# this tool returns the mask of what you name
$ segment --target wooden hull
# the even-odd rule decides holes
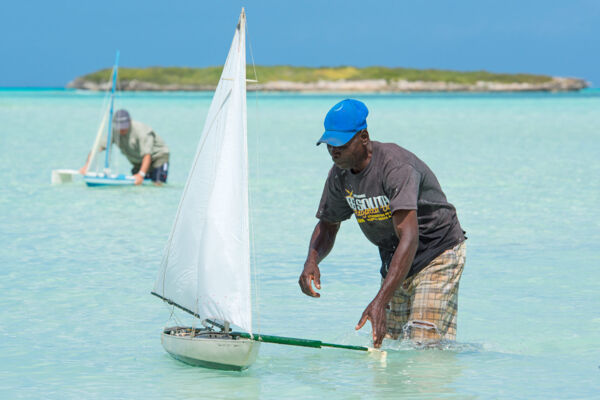
[[[161,335],[161,342],[166,351],[177,360],[191,365],[214,369],[241,371],[248,368],[256,359],[259,351],[260,343],[249,339],[233,337],[218,333],[214,333],[198,334],[194,336],[187,334],[175,333],[181,328],[166,328]]]

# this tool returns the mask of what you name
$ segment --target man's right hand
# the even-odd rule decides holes
[[[312,286],[313,282],[316,289],[321,290],[320,279],[320,271],[316,263],[307,261],[304,266],[304,269],[299,279],[299,284],[303,293],[309,296],[314,297],[320,297],[320,294],[314,291]]]

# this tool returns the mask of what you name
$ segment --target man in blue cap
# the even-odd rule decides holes
[[[364,235],[378,247],[382,263],[380,270],[382,281],[379,292],[364,311],[356,327],[360,330],[367,320],[372,323],[374,347],[380,347],[384,337],[396,339],[406,338],[421,344],[437,343],[441,340],[455,340],[459,280],[463,270],[466,252],[465,237],[454,208],[447,200],[435,176],[426,164],[409,151],[393,143],[382,143],[370,140],[366,120],[368,109],[361,101],[346,99],[333,106],[326,115],[324,123],[325,131],[317,144],[326,143],[334,164],[329,172],[316,216],[319,220],[311,237],[308,255],[299,282],[302,292],[313,297],[321,297],[313,288],[321,289],[319,264],[332,249],[341,222],[354,215]]]
[[[132,173],[134,177],[136,186],[141,184],[145,178],[153,181],[155,185],[160,185],[166,182],[168,174],[169,154],[169,150],[164,141],[161,137],[157,135],[151,127],[139,121],[132,120],[127,110],[122,109],[115,112],[113,118],[113,127],[112,142],[117,145],[125,157],[129,160],[132,165]],[[86,163],[80,170],[80,174],[85,174],[89,166],[89,154]],[[105,150],[105,146],[101,145],[99,151]]]

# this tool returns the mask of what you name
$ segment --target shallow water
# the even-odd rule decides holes
[[[150,294],[211,97],[201,93],[128,93],[120,99],[134,117],[151,125],[166,141],[173,152],[168,186],[90,190],[81,182],[50,186],[50,171],[56,168],[80,168],[96,133],[103,95],[73,91],[0,91],[0,149],[3,183],[0,187],[0,396],[14,399],[197,398],[399,398],[594,398],[600,390],[600,297],[598,289],[600,256],[600,92],[591,90],[575,94],[498,94],[358,95],[370,107],[369,129],[374,140],[395,141],[417,154],[434,170],[468,234],[467,262],[461,284],[457,343],[444,350],[417,350],[405,343],[384,342],[389,354],[386,363],[362,353],[332,349],[319,350],[263,344],[257,362],[244,373],[222,372],[190,367],[171,359],[161,347],[159,335],[163,325],[172,324],[170,309]],[[280,94],[248,95],[251,190],[256,278],[255,330],[270,334],[311,338],[348,344],[369,345],[370,327],[356,333],[353,328],[378,288],[378,254],[352,220],[343,224],[334,250],[322,265],[322,298],[312,299],[302,295],[297,285],[322,187],[330,162],[326,149],[314,145],[322,130],[322,118],[329,107],[345,96]],[[125,172],[127,162],[118,154],[119,164]]]

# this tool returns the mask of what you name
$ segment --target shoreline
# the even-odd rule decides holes
[[[452,82],[430,81],[416,81],[400,80],[388,81],[384,79],[360,80],[319,80],[315,82],[295,82],[280,80],[261,83],[248,83],[247,91],[278,92],[322,93],[401,93],[424,92],[557,92],[577,91],[590,87],[585,80],[577,78],[552,77],[550,81],[538,83],[526,83],[522,82],[504,83],[485,81],[479,81],[474,84],[465,84]],[[161,92],[184,91],[212,91],[216,90],[216,85],[196,85],[160,84],[133,79],[134,80],[120,80],[119,85],[119,91],[152,91]],[[98,83],[82,78],[77,78],[66,85],[66,89],[76,89],[92,91],[105,91],[110,89],[109,83]]]

